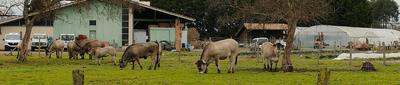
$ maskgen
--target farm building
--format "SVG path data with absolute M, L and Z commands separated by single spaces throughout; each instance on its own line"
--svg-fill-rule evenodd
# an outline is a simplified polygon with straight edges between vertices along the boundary
M 322 32 L 324 36 L 324 42 L 330 45 L 328 47 L 332 48 L 336 45 L 348 45 L 348 42 L 354 42 L 356 41 L 365 42 L 368 37 L 369 42 L 372 44 L 378 45 L 379 42 L 384 42 L 388 44 L 389 44 L 395 41 L 399 41 L 400 39 L 400 31 L 395 30 L 391 29 L 378 29 L 370 28 L 350 27 L 341 26 L 321 25 L 316 25 L 318 26 L 306 27 L 300 27 L 296 29 L 295 38 L 296 36 L 295 44 L 299 44 L 300 41 L 301 43 L 301 47 L 306 48 L 312 48 L 314 45 L 314 37 L 319 33 L 317 32 Z
M 286 34 L 287 28 L 288 30 L 288 25 L 286 24 L 279 24 L 261 23 L 244 23 L 242 28 L 240 28 L 238 32 L 234 35 L 238 38 L 239 43 L 250 43 L 250 41 L 254 38 L 264 37 L 269 38 L 273 37 L 277 39 L 283 39 Z
M 0 40 L 1 38 L 0 45 L 0 50 L 4 50 L 5 48 L 4 46 L 5 42 L 4 40 L 6 35 L 9 33 L 19 33 L 23 35 L 24 35 L 25 31 L 24 21 L 20 18 L 23 16 L 0 16 Z M 53 24 L 51 20 L 42 20 L 34 22 L 34 26 L 32 30 L 32 34 L 40 33 L 41 34 L 53 35 Z
M 53 30 L 51 34 L 54 38 L 58 38 L 62 34 L 73 34 L 77 35 L 82 34 L 87 36 L 92 39 L 96 39 L 111 42 L 119 47 L 128 45 L 139 42 L 143 42 L 157 40 L 159 41 L 164 40 L 174 43 L 176 41 L 181 42 L 181 43 L 176 43 L 176 47 L 182 47 L 180 46 L 182 42 L 183 43 L 187 43 L 187 39 L 181 39 L 186 37 L 186 23 L 189 23 L 195 20 L 195 19 L 186 16 L 171 12 L 158 8 L 150 6 L 150 2 L 144 2 L 136 0 L 126 2 L 132 5 L 128 6 L 118 6 L 108 3 L 95 0 L 86 0 L 88 1 L 74 2 L 68 3 L 57 9 L 55 9 L 56 17 L 53 21 L 49 27 Z M 89 9 L 83 8 L 85 9 L 78 8 L 77 4 L 84 4 Z M 16 19 L 12 19 L 15 21 L 22 20 L 21 16 Z M 33 27 L 36 29 L 36 26 Z M 177 36 L 177 40 L 175 40 Z

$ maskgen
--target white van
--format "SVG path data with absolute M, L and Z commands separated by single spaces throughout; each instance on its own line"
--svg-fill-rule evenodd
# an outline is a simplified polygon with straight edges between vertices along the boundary
M 46 48 L 47 46 L 47 42 L 48 36 L 45 34 L 40 33 L 36 33 L 32 35 L 32 41 L 31 46 L 32 50 L 34 50 L 40 48 Z
M 17 47 L 18 44 L 21 40 L 21 35 L 18 33 L 8 33 L 7 35 L 6 33 L 4 40 L 3 38 L 5 50 L 15 49 L 13 48 Z
M 67 47 L 67 43 L 70 41 L 76 40 L 75 39 L 75 34 L 61 34 L 59 39 L 63 41 L 64 45 L 64 49 L 65 48 Z

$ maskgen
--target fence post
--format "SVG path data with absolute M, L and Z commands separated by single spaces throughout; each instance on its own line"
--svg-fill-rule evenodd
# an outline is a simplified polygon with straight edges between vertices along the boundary
M 319 71 L 318 78 L 317 85 L 329 85 L 330 75 L 330 70 L 326 67 L 322 67 L 324 68 L 320 68 L 320 73 Z
M 386 66 L 386 49 L 387 49 L 385 45 L 385 42 L 382 42 L 382 44 L 383 50 L 382 48 L 383 54 L 383 65 Z
M 350 43 L 349 48 L 350 46 L 349 55 L 349 65 L 352 65 L 352 51 L 353 49 L 352 44 L 354 43 L 350 42 L 349 45 Z
M 73 84 L 76 85 L 84 85 L 84 71 L 79 69 L 76 69 L 72 71 L 73 80 Z

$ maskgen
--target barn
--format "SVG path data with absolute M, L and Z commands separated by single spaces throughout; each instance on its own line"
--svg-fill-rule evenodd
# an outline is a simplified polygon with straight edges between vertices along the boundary
M 185 35 L 187 28 L 186 24 L 195 21 L 195 19 L 190 17 L 168 11 L 155 7 L 151 6 L 149 2 L 145 2 L 136 0 L 128 1 L 129 6 L 119 6 L 108 3 L 95 0 L 86 0 L 88 1 L 75 2 L 71 2 L 67 3 L 60 7 L 54 10 L 56 14 L 56 18 L 52 20 L 47 20 L 50 22 L 45 22 L 47 26 L 40 26 L 36 24 L 33 29 L 39 32 L 44 32 L 52 36 L 57 39 L 61 34 L 73 34 L 78 35 L 82 34 L 87 36 L 92 39 L 96 39 L 110 42 L 119 47 L 129 45 L 134 43 L 159 40 L 158 41 L 169 39 L 167 40 L 174 43 L 176 48 L 180 48 L 183 40 L 183 43 L 187 43 L 187 39 L 181 39 L 187 37 Z M 1 30 L 19 28 L 24 31 L 23 23 L 19 23 L 24 19 L 20 16 L 5 21 L 1 21 Z M 88 9 L 83 9 L 79 8 L 78 4 L 83 4 Z M 9 23 L 13 24 L 17 23 L 17 27 L 13 26 L 9 28 Z M 37 30 L 42 28 L 47 30 Z

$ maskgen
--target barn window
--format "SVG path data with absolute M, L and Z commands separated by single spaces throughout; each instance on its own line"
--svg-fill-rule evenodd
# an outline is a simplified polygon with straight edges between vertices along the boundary
M 96 24 L 96 20 L 89 20 L 89 25 L 91 26 L 95 26 Z

